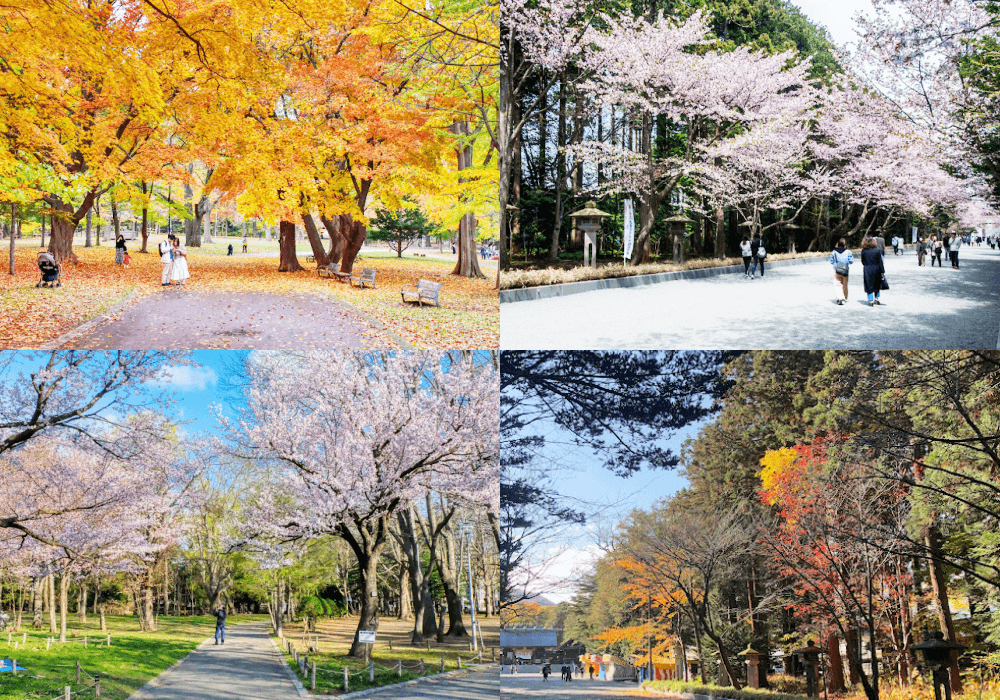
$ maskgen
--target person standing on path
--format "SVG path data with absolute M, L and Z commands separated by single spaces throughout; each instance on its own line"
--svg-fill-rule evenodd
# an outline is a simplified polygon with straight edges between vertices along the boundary
M 750 275 L 750 265 L 753 258 L 753 254 L 750 241 L 744 236 L 740 244 L 741 253 L 745 270 L 745 278 L 749 279 Z
M 225 644 L 225 628 L 226 614 L 225 607 L 221 606 L 215 613 L 216 620 L 215 643 L 216 645 L 220 644 L 220 636 L 221 638 L 221 643 Z
M 928 248 L 927 244 L 922 237 L 919 237 L 917 243 L 918 266 L 924 266 L 927 249 Z
M 173 255 L 173 261 L 171 275 L 171 280 L 183 285 L 190 276 L 188 270 L 186 248 L 180 244 L 179 238 L 175 237 L 173 241 L 172 251 Z
M 830 262 L 834 270 L 838 293 L 837 304 L 842 305 L 847 302 L 848 294 L 849 267 L 853 262 L 853 254 L 846 247 L 846 240 L 841 238 L 832 252 L 831 251 Z
M 881 235 L 876 235 L 873 239 L 879 252 L 884 259 L 886 245 L 885 240 Z
M 126 243 L 123 235 L 119 234 L 116 238 L 116 242 L 115 265 L 122 266 L 124 263 L 124 259 L 127 252 Z
M 749 277 L 754 280 L 758 262 L 760 266 L 760 275 L 763 280 L 764 274 L 764 264 L 766 256 L 766 249 L 764 246 L 759 234 L 755 234 L 751 246 L 751 250 L 753 259 Z
M 242 239 L 242 250 L 243 254 L 248 252 L 248 240 L 245 234 Z
M 939 267 L 941 267 L 942 263 L 941 259 L 943 246 L 943 242 L 935 236 L 932 236 L 931 241 L 931 254 L 932 260 L 931 264 L 932 268 L 936 259 Z
M 547 682 L 548 677 L 551 672 L 551 668 L 548 664 L 544 664 L 542 668 L 543 682 Z
M 882 278 L 884 274 L 884 267 L 883 256 L 878 250 L 876 241 L 867 235 L 862 242 L 861 260 L 863 267 L 863 274 L 864 288 L 868 298 L 869 306 L 880 305 L 879 297 L 881 289 Z
M 962 237 L 957 235 L 952 237 L 950 249 L 950 258 L 953 269 L 959 269 L 959 252 L 962 245 Z
M 948 234 L 944 234 L 942 238 L 944 257 L 945 258 L 950 260 L 950 252 L 951 238 Z
M 170 284 L 172 269 L 172 246 L 169 238 L 158 243 L 158 251 L 160 255 L 160 260 L 162 265 L 161 286 L 169 286 Z

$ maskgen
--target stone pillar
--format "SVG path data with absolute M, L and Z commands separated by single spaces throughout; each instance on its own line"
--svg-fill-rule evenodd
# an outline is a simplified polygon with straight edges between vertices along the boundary
M 581 223 L 578 228 L 582 233 L 584 238 L 583 249 L 583 266 L 596 268 L 596 260 L 597 240 L 596 238 L 598 227 L 588 223 Z

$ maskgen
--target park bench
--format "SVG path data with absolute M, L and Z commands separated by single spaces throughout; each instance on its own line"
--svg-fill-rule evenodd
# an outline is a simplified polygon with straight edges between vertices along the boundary
M 438 299 L 439 292 L 443 285 L 442 283 L 436 283 L 428 280 L 420 279 L 416 285 L 403 285 L 401 288 L 401 296 L 403 301 L 416 301 L 422 305 L 425 301 L 429 302 L 433 301 L 434 305 L 440 307 Z
M 333 278 L 343 282 L 347 282 L 351 276 L 349 273 L 339 271 L 339 265 L 336 263 L 331 263 L 327 266 L 317 268 L 318 276 L 322 278 Z
M 360 288 L 364 289 L 364 284 L 370 284 L 374 290 L 376 288 L 375 283 L 376 270 L 372 268 L 364 268 L 360 275 L 350 275 L 350 283 L 352 287 L 356 280 L 359 284 Z

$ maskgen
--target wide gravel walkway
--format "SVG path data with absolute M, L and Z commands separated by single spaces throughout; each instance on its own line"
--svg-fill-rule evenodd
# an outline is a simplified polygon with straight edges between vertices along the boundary
M 266 623 L 249 623 L 227 629 L 225 645 L 215 645 L 212 640 L 200 646 L 176 668 L 166 671 L 153 681 L 154 687 L 144 687 L 131 696 L 130 700 L 292 700 L 300 697 L 282 665 L 276 648 L 269 638 Z
M 614 682 L 591 680 L 575 676 L 571 682 L 562 681 L 557 673 L 544 683 L 540 673 L 520 673 L 516 675 L 504 674 L 500 676 L 500 700 L 533 700 L 537 699 L 554 700 L 621 700 L 625 698 L 663 697 L 641 692 L 634 682 Z
M 73 348 L 147 350 L 174 349 L 180 350 L 217 349 L 298 349 L 303 347 L 338 349 L 369 347 L 386 342 L 382 333 L 361 316 L 331 300 L 308 294 L 284 295 L 262 292 L 245 293 L 203 292 L 175 286 L 160 293 L 144 297 L 119 313 L 115 319 L 102 323 L 68 345 Z
M 739 273 L 695 280 L 681 280 L 634 288 L 598 290 L 572 296 L 501 304 L 501 347 L 505 349 L 919 349 L 997 349 L 1000 330 L 1000 252 L 986 247 L 962 246 L 959 271 L 952 269 L 946 260 L 944 268 L 918 267 L 915 253 L 911 250 L 900 256 L 886 255 L 885 266 L 891 289 L 882 293 L 883 305 L 870 308 L 865 301 L 860 262 L 852 266 L 848 304 L 836 306 L 832 267 L 825 262 L 777 268 L 752 282 Z
M 378 700 L 497 700 L 500 693 L 500 679 L 496 667 L 492 667 L 487 670 L 478 671 L 446 678 L 426 680 L 406 687 L 386 688 L 382 690 L 369 692 L 363 697 Z

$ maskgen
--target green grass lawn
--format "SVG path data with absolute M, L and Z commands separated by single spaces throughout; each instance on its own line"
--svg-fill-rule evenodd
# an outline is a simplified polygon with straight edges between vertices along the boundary
M 7 648 L 5 635 L 0 641 L 4 657 L 16 658 L 18 665 L 28 670 L 15 676 L 5 672 L 0 683 L 0 700 L 51 699 L 61 695 L 67 685 L 89 697 L 86 688 L 92 688 L 94 682 L 84 674 L 80 687 L 75 684 L 75 665 L 78 660 L 88 676 L 100 673 L 103 699 L 123 700 L 148 681 L 185 656 L 215 631 L 215 617 L 158 617 L 158 631 L 154 633 L 139 632 L 137 619 L 130 616 L 107 616 L 108 632 L 100 631 L 98 618 L 90 616 L 87 623 L 78 623 L 74 614 L 68 622 L 69 627 L 65 644 L 54 643 L 46 651 L 46 639 L 51 636 L 46 625 L 41 631 L 22 625 L 21 631 L 12 637 L 12 642 Z M 265 620 L 266 616 L 233 615 L 228 618 L 229 624 Z M 111 637 L 111 647 L 105 646 L 108 633 Z M 27 633 L 27 641 L 21 645 L 22 633 Z M 83 642 L 85 635 L 89 639 L 86 649 Z M 19 648 L 15 651 L 13 641 L 17 641 Z

